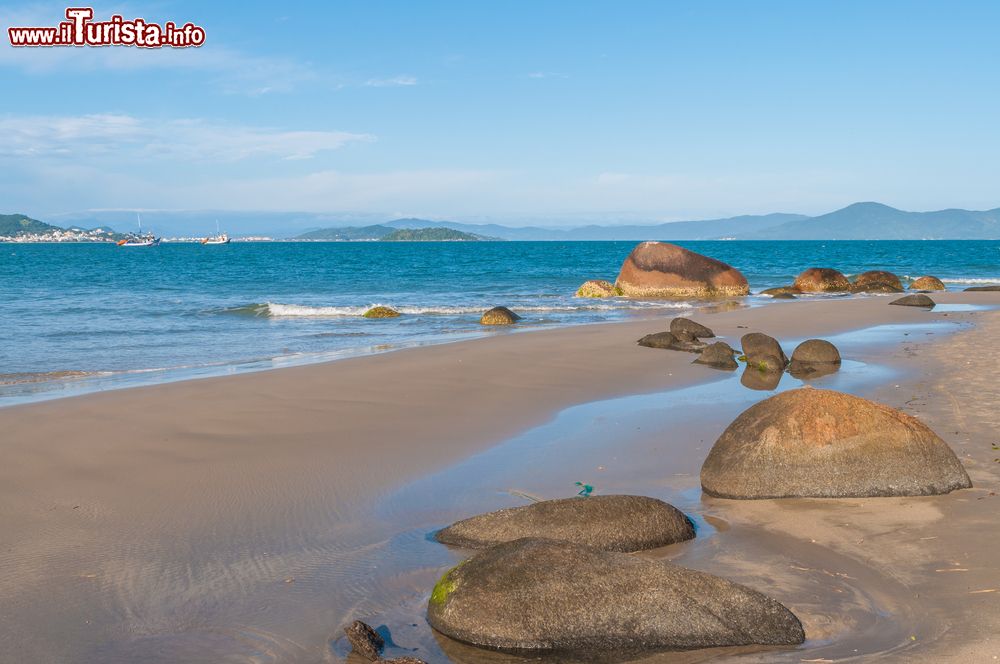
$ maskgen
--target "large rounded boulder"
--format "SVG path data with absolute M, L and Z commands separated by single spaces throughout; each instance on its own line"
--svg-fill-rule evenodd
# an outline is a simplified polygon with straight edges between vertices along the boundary
M 529 655 L 552 653 L 613 656 L 618 658 L 649 651 L 751 645 L 793 646 L 805 641 L 801 623 L 785 606 L 761 593 L 728 580 L 661 561 L 559 541 L 528 538 L 501 544 L 482 552 L 447 572 L 435 586 L 428 604 L 428 621 L 433 628 L 451 638 L 480 647 Z
M 857 497 L 934 495 L 972 486 L 968 475 L 951 448 L 922 422 L 896 409 L 858 397 L 834 391 L 804 388 L 779 394 L 756 404 L 741 414 L 717 440 L 701 468 L 701 480 L 704 491 L 713 496 L 738 499 L 801 497 Z
M 691 521 L 675 507 L 654 498 L 628 495 L 604 495 L 541 501 L 529 505 L 499 510 L 460 521 L 438 532 L 435 538 L 442 543 L 468 548 L 479 549 L 525 537 L 538 537 L 569 541 L 611 551 L 631 552 L 660 547 L 694 538 L 695 532 Z
M 698 297 L 740 296 L 750 294 L 747 280 L 739 271 L 727 264 L 712 258 L 698 254 L 673 244 L 658 242 L 644 242 L 635 247 L 623 263 L 615 284 L 627 297 L 648 298 Z
M 879 292 L 883 293 L 892 292 L 903 292 L 902 284 L 898 276 L 890 272 L 881 270 L 874 270 L 864 272 L 856 276 L 851 288 L 852 292 Z
M 936 277 L 932 276 L 921 276 L 913 281 L 909 286 L 911 290 L 934 291 L 941 291 L 946 290 L 946 287 L 942 281 Z
M 841 364 L 841 356 L 835 345 L 828 341 L 820 339 L 809 339 L 798 345 L 793 352 L 788 369 L 792 375 L 801 378 L 822 376 L 837 371 Z
M 788 359 L 777 340 L 765 334 L 756 332 L 746 334 L 741 337 L 741 347 L 748 366 L 754 366 L 763 371 L 783 371 L 788 363 Z
M 793 287 L 800 292 L 807 293 L 830 292 L 845 292 L 851 290 L 851 283 L 843 273 L 831 268 L 817 268 L 813 267 L 804 271 L 795 279 Z

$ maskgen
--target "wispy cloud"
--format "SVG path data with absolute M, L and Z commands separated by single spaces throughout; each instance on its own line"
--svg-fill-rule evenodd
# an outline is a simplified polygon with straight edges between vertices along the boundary
M 287 131 L 273 128 L 217 123 L 200 119 L 182 119 L 157 121 L 121 114 L 95 114 L 78 116 L 0 116 L 0 157 L 60 158 L 65 156 L 80 157 L 95 157 L 113 153 L 118 159 L 129 155 L 173 159 L 232 162 L 257 157 L 288 160 L 308 159 L 320 153 L 335 150 L 349 143 L 375 140 L 373 135 L 340 131 Z
M 569 78 L 568 74 L 558 72 L 540 71 L 537 71 L 527 74 L 527 78 L 537 79 L 556 78 L 565 79 Z
M 414 86 L 418 84 L 417 78 L 409 75 L 400 75 L 389 78 L 375 78 L 369 79 L 363 84 L 367 87 L 387 87 L 410 86 Z

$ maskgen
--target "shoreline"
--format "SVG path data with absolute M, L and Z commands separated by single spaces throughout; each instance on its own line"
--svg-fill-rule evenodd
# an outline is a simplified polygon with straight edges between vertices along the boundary
M 306 568 L 338 561 L 338 545 L 380 534 L 386 525 L 369 510 L 378 499 L 545 422 L 571 406 L 624 395 L 666 394 L 685 386 L 718 384 L 728 375 L 690 363 L 694 355 L 635 347 L 639 335 L 663 329 L 670 316 L 633 322 L 578 326 L 459 342 L 286 369 L 125 389 L 0 409 L 7 461 L 0 475 L 0 527 L 15 541 L 4 553 L 3 605 L 8 606 L 8 642 L 16 625 L 32 634 L 31 625 L 58 623 L 65 637 L 54 644 L 28 638 L 8 645 L 6 653 L 27 660 L 69 661 L 66 649 L 93 653 L 118 640 L 123 625 L 131 635 L 173 633 L 191 620 L 212 623 L 212 606 L 221 601 L 241 607 L 243 625 L 275 620 L 268 610 L 254 609 L 264 587 L 270 594 L 303 592 L 318 614 L 306 624 L 271 631 L 289 631 L 315 655 L 318 629 L 333 638 L 344 615 L 316 581 L 290 574 L 303 550 L 318 552 Z M 693 315 L 732 343 L 743 333 L 758 330 L 777 336 L 790 352 L 793 339 L 897 323 L 904 325 L 942 319 L 942 315 L 888 306 L 888 298 L 843 298 Z M 935 294 L 940 303 L 1000 303 L 995 294 Z M 83 606 L 93 606 L 93 624 L 77 623 Z M 179 580 L 173 571 L 178 564 L 189 569 Z M 193 603 L 200 610 L 177 622 Z

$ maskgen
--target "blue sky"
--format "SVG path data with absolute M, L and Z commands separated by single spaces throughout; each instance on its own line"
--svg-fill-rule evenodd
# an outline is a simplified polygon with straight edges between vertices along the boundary
M 1000 207 L 1000 38 L 1000 3 L 992 2 L 335 2 L 234 3 L 214 2 L 96 3 L 97 16 L 198 23 L 208 32 L 201 49 L 151 51 L 128 48 L 11 49 L 4 37 L 0 55 L 0 211 L 45 216 L 88 209 L 182 209 L 293 210 L 496 221 L 671 220 L 778 211 L 821 213 L 858 200 L 876 200 L 907 209 Z M 66 5 L 3 3 L 1 26 L 57 24 Z

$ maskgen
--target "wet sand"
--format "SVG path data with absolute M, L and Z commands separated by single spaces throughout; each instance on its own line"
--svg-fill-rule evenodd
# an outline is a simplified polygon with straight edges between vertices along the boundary
M 478 510 L 522 503 L 524 495 L 567 496 L 575 480 L 591 481 L 599 491 L 648 493 L 669 499 L 699 520 L 702 535 L 693 543 L 650 553 L 740 580 L 780 598 L 803 618 L 810 642 L 793 652 L 732 651 L 659 655 L 654 661 L 795 661 L 885 653 L 902 661 L 985 661 L 996 655 L 997 600 L 1000 581 L 992 516 L 1000 467 L 995 462 L 996 359 L 986 351 L 1000 329 L 1000 314 L 989 311 L 938 313 L 888 305 L 882 297 L 802 301 L 695 315 L 735 346 L 744 332 L 759 330 L 780 337 L 789 353 L 795 340 L 888 324 L 875 338 L 844 336 L 846 369 L 823 384 L 905 407 L 929 423 L 962 457 L 977 488 L 943 497 L 857 501 L 724 501 L 700 497 L 696 473 L 713 440 L 740 410 L 769 393 L 742 389 L 734 376 L 689 363 L 694 355 L 636 347 L 635 338 L 663 328 L 668 318 L 519 334 L 262 373 L 123 390 L 0 410 L 0 613 L 0 661 L 275 661 L 339 661 L 343 643 L 328 641 L 357 616 L 390 625 L 395 642 L 431 660 L 508 661 L 435 638 L 420 617 L 427 592 L 439 572 L 463 554 L 426 540 L 432 529 Z M 939 302 L 1000 303 L 997 293 L 934 295 Z

